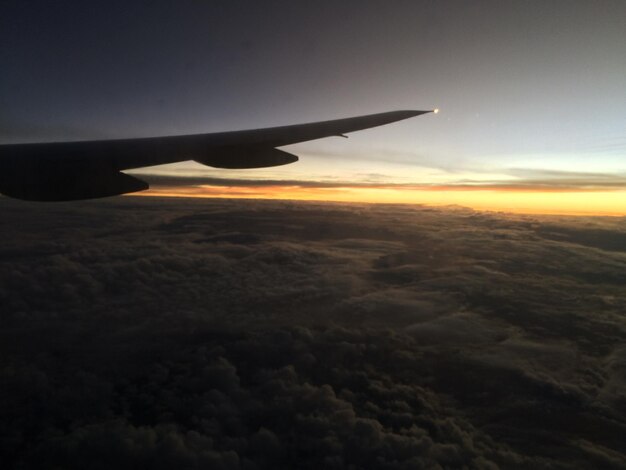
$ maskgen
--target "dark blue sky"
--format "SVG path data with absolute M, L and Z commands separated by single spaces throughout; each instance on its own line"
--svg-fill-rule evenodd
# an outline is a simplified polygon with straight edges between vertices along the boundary
M 281 170 L 291 177 L 325 177 L 331 156 L 338 175 L 357 177 L 358 169 L 397 178 L 401 175 L 414 180 L 489 177 L 518 177 L 520 169 L 623 174 L 626 170 L 626 2 L 622 1 L 265 1 L 115 1 L 97 2 L 4 0 L 0 8 L 0 138 L 2 142 L 91 139 L 190 133 L 280 125 L 398 109 L 442 109 L 441 113 L 358 134 L 346 143 L 331 139 L 298 147 L 308 160 Z

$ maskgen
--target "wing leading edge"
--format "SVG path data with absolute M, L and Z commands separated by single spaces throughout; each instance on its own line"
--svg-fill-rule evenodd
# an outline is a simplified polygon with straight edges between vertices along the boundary
M 257 168 L 283 165 L 297 161 L 299 157 L 275 148 L 283 146 L 375 127 L 427 113 L 433 111 L 396 111 L 335 120 L 270 128 L 206 134 L 112 140 L 0 145 L 0 194 L 21 199 L 47 201 L 71 200 L 104 197 L 149 189 L 147 183 L 120 172 L 125 170 L 188 160 L 195 160 L 203 164 L 218 168 Z

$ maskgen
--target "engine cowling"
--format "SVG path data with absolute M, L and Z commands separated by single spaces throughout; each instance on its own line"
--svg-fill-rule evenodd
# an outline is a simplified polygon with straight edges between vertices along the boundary
M 75 171 L 65 172 L 54 171 L 56 172 L 42 172 L 20 173 L 16 175 L 5 172 L 0 179 L 0 193 L 13 198 L 35 201 L 65 201 L 106 197 L 149 189 L 147 183 L 124 173 L 104 171 L 100 173 Z

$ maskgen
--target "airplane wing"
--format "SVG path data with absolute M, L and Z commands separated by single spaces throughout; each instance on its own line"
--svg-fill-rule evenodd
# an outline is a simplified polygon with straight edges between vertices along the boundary
M 299 157 L 275 148 L 330 136 L 341 136 L 346 133 L 378 126 L 420 115 L 432 111 L 396 111 L 357 117 L 271 128 L 204 134 L 112 140 L 0 145 L 0 193 L 14 198 L 39 201 L 61 201 L 105 197 L 148 189 L 148 184 L 121 171 L 125 170 L 188 160 L 194 160 L 211 167 L 236 169 L 270 167 L 296 162 Z

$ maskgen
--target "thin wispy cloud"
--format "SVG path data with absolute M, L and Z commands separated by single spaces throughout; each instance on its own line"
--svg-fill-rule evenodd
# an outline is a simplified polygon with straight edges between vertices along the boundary
M 219 178 L 207 176 L 140 175 L 155 188 L 187 186 L 193 186 L 202 187 L 209 186 L 234 188 L 239 187 L 257 188 L 262 187 L 294 187 L 314 189 L 341 188 L 422 190 L 464 190 L 469 191 L 478 190 L 525 191 L 601 191 L 626 189 L 626 177 L 614 175 L 566 172 L 525 170 L 513 170 L 511 174 L 526 175 L 527 177 L 514 180 L 479 180 L 463 179 L 443 184 L 439 183 L 415 182 L 397 183 L 384 181 L 384 175 L 376 175 L 365 178 L 361 181 L 327 181 L 296 179 L 253 179 Z

